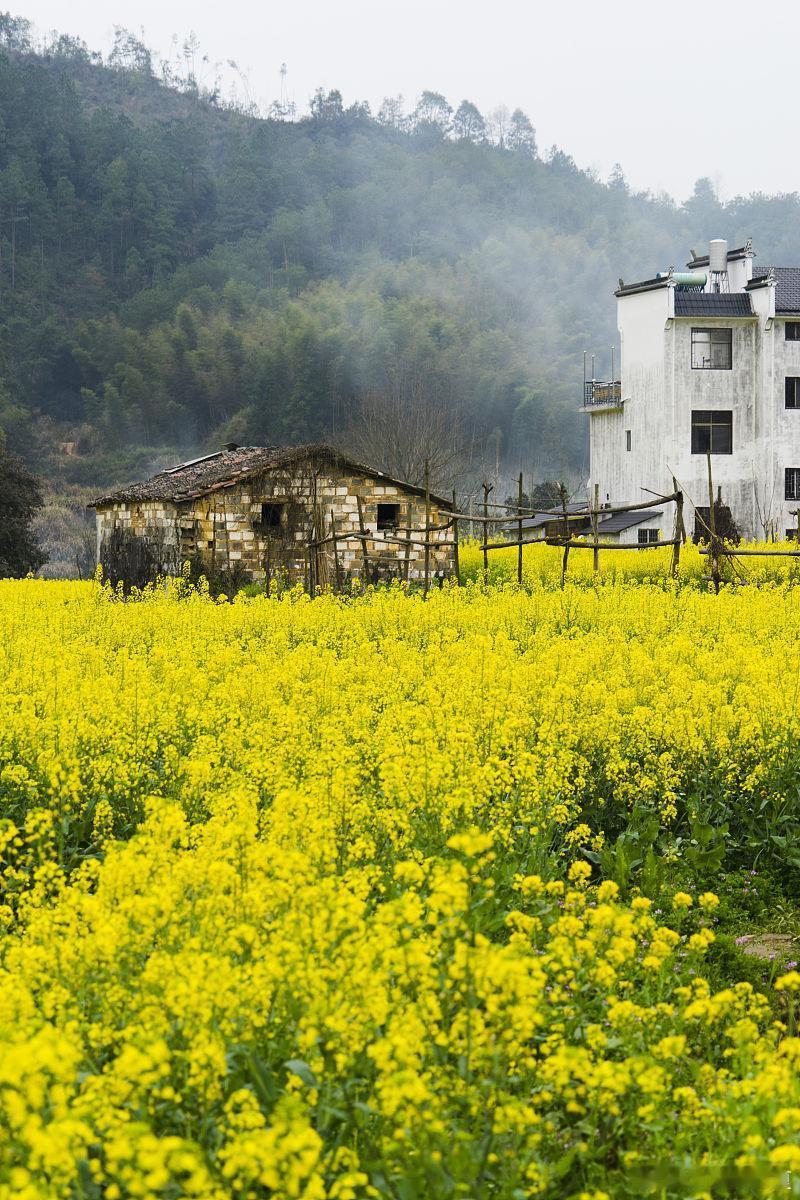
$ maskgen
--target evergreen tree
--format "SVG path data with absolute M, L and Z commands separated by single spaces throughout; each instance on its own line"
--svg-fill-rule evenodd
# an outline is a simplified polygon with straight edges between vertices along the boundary
M 37 543 L 32 526 L 33 518 L 43 502 L 38 480 L 31 474 L 21 459 L 7 452 L 4 437 L 0 431 L 0 578 L 20 577 L 37 570 L 45 562 L 45 557 Z

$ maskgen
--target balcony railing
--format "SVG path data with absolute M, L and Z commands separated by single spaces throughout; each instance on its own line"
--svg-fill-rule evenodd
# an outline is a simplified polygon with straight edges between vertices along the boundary
M 584 384 L 584 407 L 613 406 L 622 404 L 621 389 L 621 381 L 603 382 L 588 379 Z

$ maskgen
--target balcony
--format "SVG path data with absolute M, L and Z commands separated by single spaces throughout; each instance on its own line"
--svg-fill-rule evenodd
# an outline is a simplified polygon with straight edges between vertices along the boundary
M 622 407 L 621 386 L 621 381 L 601 382 L 594 380 L 586 380 L 584 384 L 584 393 L 582 409 L 607 409 Z

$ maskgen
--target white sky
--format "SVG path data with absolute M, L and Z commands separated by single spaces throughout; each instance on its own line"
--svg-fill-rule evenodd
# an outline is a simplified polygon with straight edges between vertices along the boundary
M 800 155 L 798 151 L 798 40 L 800 9 L 795 0 L 776 0 L 756 6 L 751 0 L 607 0 L 489 0 L 409 0 L 391 4 L 381 0 L 225 0 L 54 0 L 30 0 L 15 12 L 32 20 L 40 32 L 56 29 L 82 37 L 92 49 L 109 50 L 114 25 L 125 25 L 166 57 L 171 53 L 173 34 L 182 41 L 193 30 L 212 63 L 234 59 L 247 76 L 253 98 L 266 103 L 279 95 L 281 62 L 288 63 L 288 93 L 302 109 L 317 86 L 340 88 L 346 102 L 366 98 L 375 108 L 383 96 L 403 93 L 410 108 L 423 88 L 443 92 L 453 106 L 466 96 L 485 113 L 500 104 L 525 109 L 536 128 L 541 149 L 555 142 L 583 167 L 595 167 L 604 178 L 618 159 L 633 186 L 667 191 L 682 200 L 700 175 L 710 175 L 724 199 L 740 193 L 800 190 Z

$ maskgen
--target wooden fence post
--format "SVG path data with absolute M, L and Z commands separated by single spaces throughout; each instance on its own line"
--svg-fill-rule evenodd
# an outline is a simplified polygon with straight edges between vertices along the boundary
M 711 455 L 708 451 L 707 458 L 709 501 L 709 517 L 712 578 L 716 594 L 719 594 L 720 581 L 718 540 L 716 535 L 715 512 L 711 459 Z
M 340 592 L 340 570 L 338 553 L 337 536 L 336 526 L 334 512 L 332 507 L 330 517 L 331 531 L 334 566 L 334 591 Z
M 429 587 L 430 561 L 430 472 L 429 459 L 426 458 L 424 466 L 425 508 L 425 533 L 424 556 L 424 593 L 427 597 Z
M 673 489 L 675 496 L 676 509 L 674 533 L 675 542 L 673 550 L 671 573 L 673 578 L 677 578 L 679 570 L 681 542 L 685 539 L 685 534 L 683 514 L 683 507 L 684 501 L 683 492 L 678 488 L 677 481 L 673 475 Z
M 562 481 L 559 486 L 559 491 L 562 507 L 565 544 L 562 562 L 561 583 L 562 590 L 565 583 L 568 562 L 569 546 L 568 542 L 569 536 L 569 528 L 567 516 L 567 493 L 565 485 Z
M 404 583 L 408 585 L 410 570 L 410 556 L 412 529 L 412 510 L 411 501 L 409 500 L 406 505 L 406 520 L 407 526 L 406 531 L 406 537 L 404 553 L 403 574 Z
M 454 565 L 457 586 L 461 586 L 460 566 L 459 555 L 459 522 L 457 517 L 452 517 Z M 454 488 L 452 491 L 452 509 L 453 513 L 457 512 L 456 499 L 456 492 Z
M 518 480 L 518 541 L 517 578 L 518 586 L 522 587 L 523 577 L 523 548 L 522 544 L 523 530 L 522 510 L 523 504 L 523 473 L 520 472 Z
M 365 524 L 363 514 L 363 506 L 361 494 L 356 495 L 359 526 L 360 530 L 365 581 L 368 586 L 371 582 L 369 557 L 367 545 Z
M 494 487 L 484 480 L 483 487 L 483 515 L 484 519 L 483 524 L 483 565 L 484 583 L 486 582 L 488 574 L 488 553 L 487 549 L 488 541 L 488 498 Z

